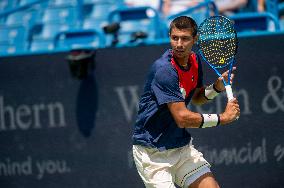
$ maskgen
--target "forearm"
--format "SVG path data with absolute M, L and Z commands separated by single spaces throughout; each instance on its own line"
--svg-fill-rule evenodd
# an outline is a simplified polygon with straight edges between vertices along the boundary
M 179 128 L 205 128 L 214 127 L 219 125 L 223 125 L 228 123 L 226 118 L 227 117 L 222 114 L 203 114 L 192 112 L 188 110 L 184 110 L 183 112 L 179 112 L 181 113 L 177 115 L 179 116 L 174 116 L 176 122 Z
M 174 116 L 174 118 L 178 126 L 178 127 L 183 128 L 199 128 L 202 122 L 202 118 L 200 114 L 198 113 L 192 112 L 188 110 L 186 110 L 179 112 L 180 113 L 176 116 Z
M 220 123 L 220 116 L 216 114 L 202 114 L 194 112 L 191 111 L 187 109 L 184 102 L 173 102 L 175 103 L 170 103 L 169 102 L 168 107 L 176 123 L 179 128 L 204 128 L 216 126 Z
M 210 101 L 218 95 L 221 91 L 220 91 L 216 88 L 214 84 L 209 85 L 211 86 L 205 86 L 199 89 L 197 89 L 192 98 L 192 103 L 195 105 L 201 105 L 206 103 Z

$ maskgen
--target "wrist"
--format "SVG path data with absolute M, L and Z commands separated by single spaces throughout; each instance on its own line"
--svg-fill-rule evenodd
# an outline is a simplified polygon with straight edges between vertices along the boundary
M 220 116 L 217 114 L 200 114 L 202 119 L 201 123 L 200 128 L 206 128 L 218 126 L 220 123 Z
M 220 119 L 220 125 L 224 125 L 230 123 L 229 118 L 228 120 L 227 116 L 222 113 L 222 114 L 219 115 Z
M 224 115 L 222 114 L 219 115 L 220 119 L 220 125 L 224 125 Z
M 221 93 L 223 90 L 219 88 L 218 89 L 216 85 L 218 84 L 214 83 L 213 85 L 213 89 L 218 93 Z
M 216 84 L 212 84 L 210 85 L 205 87 L 204 92 L 204 96 L 207 100 L 211 100 L 217 96 L 220 92 L 219 89 L 218 91 L 214 85 Z

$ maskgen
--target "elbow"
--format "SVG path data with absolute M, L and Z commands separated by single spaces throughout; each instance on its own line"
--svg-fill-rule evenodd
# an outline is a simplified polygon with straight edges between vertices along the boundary
M 177 123 L 178 128 L 182 128 L 180 129 L 186 128 L 182 122 L 177 122 Z

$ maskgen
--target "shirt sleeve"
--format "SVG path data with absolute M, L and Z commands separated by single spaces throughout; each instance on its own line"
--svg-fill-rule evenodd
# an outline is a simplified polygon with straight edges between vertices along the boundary
M 157 71 L 155 75 L 151 86 L 154 93 L 157 99 L 159 105 L 160 105 L 172 102 L 179 102 L 184 101 L 184 99 L 180 91 L 179 85 L 178 76 L 175 70 L 167 67 L 162 67 L 157 70 Z

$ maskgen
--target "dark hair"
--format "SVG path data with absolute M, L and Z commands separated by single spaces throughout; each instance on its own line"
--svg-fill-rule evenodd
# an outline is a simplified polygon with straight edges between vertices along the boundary
M 191 29 L 192 31 L 192 35 L 195 36 L 197 35 L 197 25 L 195 21 L 190 17 L 186 16 L 181 16 L 177 17 L 171 22 L 170 27 L 169 33 L 171 34 L 172 29 L 175 28 L 180 29 L 178 30 L 185 29 Z

